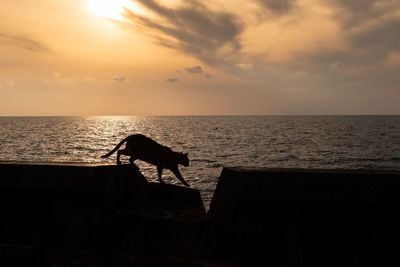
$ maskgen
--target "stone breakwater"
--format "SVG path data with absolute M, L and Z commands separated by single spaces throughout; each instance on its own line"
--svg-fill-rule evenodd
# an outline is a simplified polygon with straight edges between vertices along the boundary
M 320 170 L 249 168 L 224 168 L 219 179 L 208 213 L 206 213 L 198 190 L 167 184 L 149 183 L 139 170 L 129 165 L 67 164 L 20 162 L 0 162 L 0 265 L 81 266 L 304 266 L 367 266 L 398 265 L 400 261 L 397 256 L 400 248 L 400 218 L 397 214 L 400 207 L 400 172 L 382 171 Z

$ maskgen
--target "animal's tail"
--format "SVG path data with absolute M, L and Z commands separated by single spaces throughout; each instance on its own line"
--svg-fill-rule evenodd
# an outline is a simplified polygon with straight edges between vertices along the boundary
M 106 158 L 110 156 L 118 150 L 127 140 L 127 138 L 124 139 L 112 150 L 108 153 L 104 155 L 101 156 L 101 158 Z

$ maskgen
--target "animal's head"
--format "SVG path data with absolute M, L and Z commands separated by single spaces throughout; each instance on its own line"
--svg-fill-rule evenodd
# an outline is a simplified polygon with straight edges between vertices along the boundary
M 188 153 L 178 153 L 178 163 L 186 167 L 189 166 L 189 162 Z

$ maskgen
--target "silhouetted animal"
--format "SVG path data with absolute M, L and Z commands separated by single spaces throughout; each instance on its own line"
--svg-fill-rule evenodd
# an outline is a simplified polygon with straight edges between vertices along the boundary
M 189 165 L 188 153 L 180 153 L 172 151 L 169 147 L 161 145 L 155 141 L 141 134 L 135 134 L 124 139 L 112 150 L 107 154 L 100 157 L 104 158 L 109 157 L 118 150 L 116 161 L 119 166 L 121 164 L 120 157 L 122 155 L 130 156 L 129 162 L 134 165 L 134 161 L 137 159 L 144 161 L 157 166 L 158 178 L 160 183 L 164 183 L 161 178 L 163 169 L 165 168 L 171 170 L 175 175 L 184 185 L 188 187 L 190 186 L 184 179 L 180 173 L 178 167 L 178 163 L 186 167 Z M 125 149 L 119 150 L 118 149 L 126 142 L 126 146 Z

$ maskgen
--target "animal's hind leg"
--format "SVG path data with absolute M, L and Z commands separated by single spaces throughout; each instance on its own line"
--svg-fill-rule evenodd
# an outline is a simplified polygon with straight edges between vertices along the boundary
M 117 165 L 121 165 L 120 157 L 121 153 L 121 150 L 118 150 L 117 153 L 117 158 L 116 159 Z
M 127 150 L 125 149 L 121 149 L 123 150 L 118 150 L 117 153 L 117 157 L 116 162 L 117 160 L 117 165 L 121 165 L 120 156 L 123 155 L 129 155 Z
M 158 167 L 157 165 L 158 179 L 160 183 L 164 183 L 164 182 L 161 177 L 162 177 L 162 173 L 163 169 L 162 167 Z
M 137 159 L 135 157 L 131 156 L 129 159 L 130 164 L 135 168 L 138 170 L 140 170 L 140 168 L 133 162 Z

